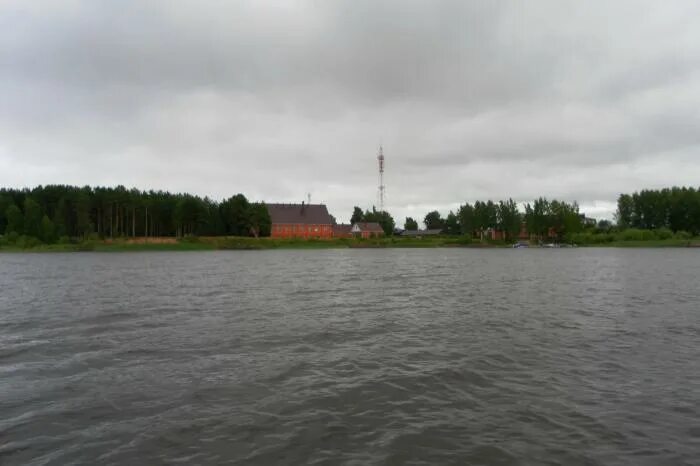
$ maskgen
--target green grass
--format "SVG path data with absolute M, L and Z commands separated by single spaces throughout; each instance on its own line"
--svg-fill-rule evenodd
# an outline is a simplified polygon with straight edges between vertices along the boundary
M 0 252 L 73 252 L 78 250 L 77 245 L 71 244 L 43 244 L 35 246 L 28 248 L 24 248 L 19 246 L 13 245 L 0 245 Z
M 213 244 L 216 249 L 318 249 L 341 248 L 361 248 L 414 247 L 442 247 L 455 243 L 455 239 L 437 238 L 392 238 L 353 239 L 347 238 L 321 239 L 285 239 L 263 238 L 223 237 L 225 238 L 200 238 L 200 242 Z
M 204 243 L 195 243 L 180 242 L 173 244 L 129 244 L 117 243 L 113 244 L 97 243 L 87 245 L 83 250 L 102 252 L 123 252 L 130 251 L 134 252 L 143 251 L 191 251 L 212 250 L 216 249 L 212 245 Z
M 16 245 L 0 245 L 0 252 L 84 252 L 95 251 L 102 252 L 155 251 L 178 251 L 201 250 L 212 250 L 216 248 L 213 245 L 205 243 L 179 241 L 175 243 L 160 244 L 156 243 L 138 244 L 128 243 L 124 241 L 107 242 L 99 240 L 87 240 L 75 243 L 47 244 L 39 244 L 28 247 L 24 247 Z
M 298 249 L 379 248 L 435 248 L 458 247 L 481 248 L 498 248 L 511 247 L 506 242 L 473 242 L 466 238 L 458 237 L 439 236 L 419 238 L 391 237 L 366 239 L 342 239 L 338 238 L 325 240 L 317 239 L 287 239 L 232 237 L 183 238 L 174 243 L 130 243 L 124 240 L 107 241 L 91 240 L 76 243 L 56 244 L 32 244 L 30 248 L 14 245 L 0 244 L 0 252 L 74 252 L 85 251 L 108 252 L 169 251 L 243 250 Z M 700 246 L 700 239 L 693 240 L 674 238 L 669 239 L 627 240 L 618 240 L 601 243 L 577 244 L 583 247 L 598 247 L 651 248 Z
M 700 240 L 672 239 L 667 239 L 663 240 L 642 240 L 620 241 L 620 240 L 602 243 L 596 243 L 584 244 L 578 245 L 584 247 L 606 247 L 629 248 L 662 248 L 695 247 L 700 247 Z
M 76 243 L 52 244 L 30 243 L 32 246 L 24 247 L 17 245 L 0 245 L 0 252 L 66 252 L 87 251 L 110 252 L 143 251 L 191 251 L 214 250 L 256 250 L 279 249 L 319 249 L 342 248 L 423 248 L 468 246 L 473 247 L 493 246 L 494 245 L 474 244 L 464 238 L 444 237 L 409 238 L 393 237 L 362 239 L 346 238 L 324 239 L 286 239 L 264 238 L 234 237 L 192 237 L 180 239 L 174 243 L 132 243 L 125 240 L 104 241 L 100 240 L 88 240 Z

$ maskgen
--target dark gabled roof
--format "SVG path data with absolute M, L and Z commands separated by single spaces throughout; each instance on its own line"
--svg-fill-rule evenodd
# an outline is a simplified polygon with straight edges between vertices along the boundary
M 336 235 L 350 235 L 351 233 L 352 225 L 348 224 L 339 224 L 333 226 L 333 234 Z
M 327 208 L 324 204 L 273 204 L 266 204 L 271 220 L 271 224 L 317 224 L 328 225 L 332 224 L 332 220 Z
M 377 233 L 384 233 L 384 231 L 380 224 L 375 222 L 358 222 L 356 224 L 362 232 Z
M 427 229 L 425 230 L 405 230 L 400 234 L 403 236 L 422 236 L 437 235 L 441 234 L 442 231 L 439 229 Z

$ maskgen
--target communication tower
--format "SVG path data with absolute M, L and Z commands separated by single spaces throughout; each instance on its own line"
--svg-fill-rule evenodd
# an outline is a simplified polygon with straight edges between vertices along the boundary
M 379 211 L 382 212 L 384 211 L 385 192 L 385 187 L 383 178 L 384 170 L 384 164 L 385 160 L 382 147 L 380 144 L 379 151 L 378 156 L 377 156 L 379 172 L 379 185 L 378 189 L 379 203 Z

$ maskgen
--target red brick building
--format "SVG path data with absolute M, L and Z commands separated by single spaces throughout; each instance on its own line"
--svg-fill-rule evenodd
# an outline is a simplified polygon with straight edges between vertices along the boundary
M 373 222 L 358 222 L 353 225 L 351 230 L 352 236 L 358 236 L 362 238 L 367 238 L 380 236 L 384 236 L 384 231 L 380 224 Z
M 271 238 L 331 238 L 333 235 L 333 222 L 325 204 L 303 204 L 266 204 L 271 220 Z
M 521 222 L 521 226 L 520 231 L 518 235 L 518 239 L 524 241 L 529 241 L 530 239 L 530 235 L 527 229 L 527 225 L 525 221 Z
M 526 222 L 522 222 L 520 231 L 518 235 L 518 239 L 524 241 L 535 240 L 539 240 L 543 239 L 541 236 L 534 233 L 531 233 L 528 231 Z M 552 227 L 548 227 L 547 233 L 543 238 L 555 238 L 559 235 L 556 229 Z
M 333 238 L 352 238 L 352 225 L 348 224 L 338 224 L 333 226 Z

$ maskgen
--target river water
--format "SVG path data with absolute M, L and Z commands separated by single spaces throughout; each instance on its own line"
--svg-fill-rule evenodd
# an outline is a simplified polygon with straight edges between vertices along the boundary
M 0 254 L 0 464 L 287 464 L 700 465 L 700 250 L 586 249 L 556 250 L 390 249 L 360 250 L 141 253 Z

